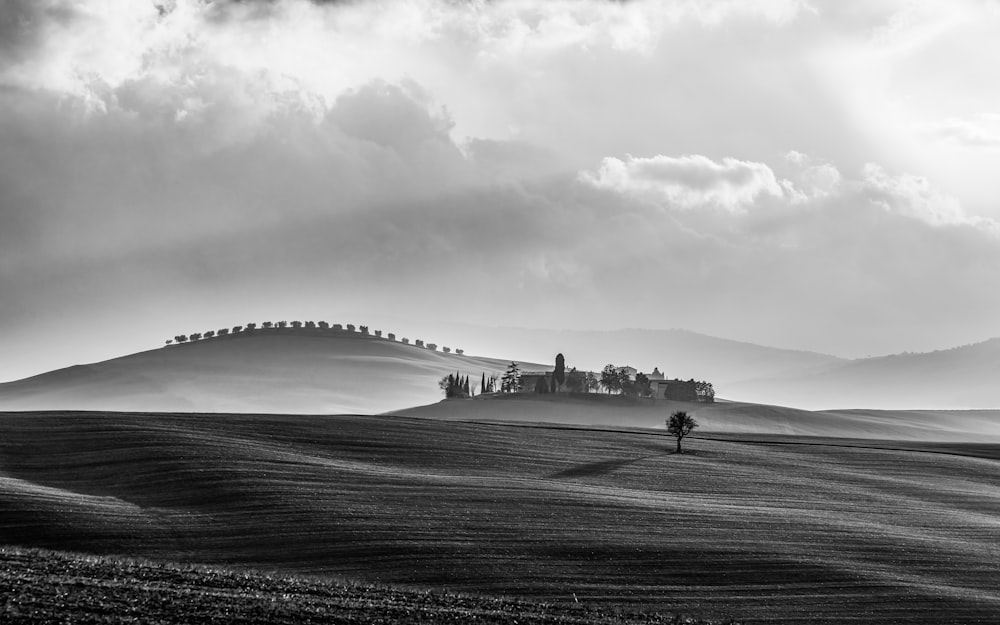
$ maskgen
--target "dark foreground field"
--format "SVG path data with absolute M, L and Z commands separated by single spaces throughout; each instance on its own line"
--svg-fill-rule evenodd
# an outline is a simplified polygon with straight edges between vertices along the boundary
M 88 623 L 108 625 L 127 623 L 194 625 L 205 623 L 271 625 L 311 623 L 354 624 L 385 623 L 475 623 L 485 625 L 623 625 L 628 624 L 697 625 L 692 619 L 654 614 L 623 613 L 577 604 L 551 604 L 427 591 L 412 591 L 291 576 L 267 575 L 259 572 L 89 556 L 39 550 L 0 548 L 0 623 L 7 625 L 42 625 L 52 623 Z
M 771 622 L 888 623 L 996 623 L 1000 618 L 1000 453 L 991 445 L 930 446 L 788 438 L 767 440 L 691 440 L 684 455 L 666 453 L 671 444 L 657 433 L 461 423 L 387 417 L 65 414 L 0 414 L 0 544 L 264 569 L 428 589 L 561 602 L 577 599 L 587 605 Z

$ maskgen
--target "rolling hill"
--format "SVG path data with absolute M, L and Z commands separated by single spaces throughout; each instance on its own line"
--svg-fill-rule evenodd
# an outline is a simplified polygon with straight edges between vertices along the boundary
M 465 421 L 541 423 L 606 427 L 664 428 L 666 418 L 673 410 L 684 410 L 696 418 L 700 433 L 731 433 L 933 442 L 1000 442 L 1000 410 L 962 411 L 886 411 L 874 410 L 808 411 L 780 406 L 724 401 L 708 404 L 662 401 L 652 403 L 642 400 L 595 394 L 561 396 L 522 394 L 492 396 L 471 400 L 452 400 L 391 412 L 395 415 Z
M 444 353 L 349 331 L 286 329 L 260 330 L 165 347 L 97 363 L 79 365 L 0 385 L 0 410 L 89 410 L 306 413 L 377 413 L 430 403 L 442 397 L 436 382 L 449 372 L 461 371 L 477 387 L 481 374 L 501 374 L 510 360 Z M 596 371 L 607 361 L 638 364 L 649 372 L 654 364 L 669 376 L 711 380 L 718 396 L 748 404 L 779 405 L 811 410 L 876 409 L 908 410 L 1000 409 L 1000 338 L 951 350 L 848 361 L 820 354 L 769 348 L 681 331 L 551 332 L 457 326 L 460 344 L 478 334 L 512 345 L 531 344 L 537 363 L 518 361 L 527 370 L 551 369 L 555 352 L 566 353 L 568 367 L 594 361 Z
M 510 361 L 443 353 L 355 332 L 282 329 L 256 331 L 160 348 L 93 364 L 75 366 L 0 385 L 0 410 L 79 410 L 290 413 L 326 414 L 333 413 L 374 413 L 436 401 L 442 396 L 437 384 L 442 376 L 459 371 L 477 386 L 483 374 L 502 373 Z M 522 367 L 542 370 L 546 366 L 521 362 Z
M 934 625 L 994 622 L 1000 610 L 997 575 L 1000 492 L 996 487 L 998 445 L 878 445 L 818 439 L 693 438 L 679 456 L 661 433 L 509 423 L 493 424 L 396 417 L 58 413 L 0 414 L 0 544 L 262 570 L 424 589 L 582 604 L 769 623 L 908 623 Z M 79 572 L 42 579 L 70 609 L 80 596 Z M 161 592 L 161 585 L 135 585 L 134 593 Z

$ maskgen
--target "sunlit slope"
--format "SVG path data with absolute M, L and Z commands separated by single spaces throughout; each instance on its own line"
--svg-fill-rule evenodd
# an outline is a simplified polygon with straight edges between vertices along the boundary
M 478 385 L 482 373 L 501 373 L 509 363 L 493 359 L 447 354 L 351 332 L 300 332 L 286 330 L 257 332 L 167 347 L 93 364 L 72 367 L 0 385 L 0 410 L 88 410 L 305 413 L 371 413 L 431 402 L 442 397 L 436 381 L 449 372 L 460 371 Z
M 727 395 L 754 402 L 762 401 L 815 409 L 867 408 L 880 409 L 1000 409 L 1000 339 L 992 339 L 977 344 L 927 353 L 903 354 L 852 361 L 821 370 L 790 373 L 774 376 L 756 375 L 746 381 L 730 383 L 724 389 Z
M 667 453 L 672 443 L 656 432 L 619 432 L 384 417 L 283 417 L 279 415 L 0 415 L 0 543 L 223 564 L 485 593 L 628 605 L 725 617 L 755 617 L 773 622 L 956 623 L 991 622 L 1000 611 L 997 586 L 1000 521 L 997 446 L 945 447 L 986 457 L 920 451 L 803 444 L 770 445 L 690 439 L 684 456 Z
M 661 401 L 651 402 L 604 395 L 560 396 L 528 394 L 471 400 L 452 400 L 396 411 L 391 414 L 463 421 L 520 421 L 597 426 L 663 428 L 672 411 L 683 410 L 696 417 L 700 432 L 718 432 L 919 441 L 1000 441 L 1000 411 L 888 411 L 866 410 L 827 412 L 814 412 L 784 407 L 723 401 L 712 404 Z

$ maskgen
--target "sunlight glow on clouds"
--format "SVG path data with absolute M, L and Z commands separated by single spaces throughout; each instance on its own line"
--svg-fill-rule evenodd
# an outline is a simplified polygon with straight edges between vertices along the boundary
M 997 84 L 981 84 L 974 49 L 994 50 L 982 4 L 972 1 L 914 9 L 893 1 L 860 5 L 795 1 L 494 1 L 396 0 L 318 4 L 301 0 L 266 2 L 95 0 L 13 0 L 0 6 L 0 316 L 1 344 L 42 323 L 66 328 L 66 310 L 90 320 L 142 311 L 163 318 L 155 331 L 136 321 L 121 333 L 135 344 L 151 334 L 173 336 L 182 317 L 195 327 L 201 309 L 242 322 L 247 306 L 260 306 L 260 315 L 329 316 L 340 306 L 410 309 L 431 318 L 536 326 L 675 326 L 780 345 L 866 353 L 945 346 L 996 334 L 1000 295 L 982 285 L 1000 282 L 995 173 L 998 111 Z M 941 284 L 942 297 L 927 304 L 927 279 Z
M 978 148 L 1000 148 L 1000 114 L 981 114 L 971 118 L 952 117 L 936 123 L 929 123 L 918 126 L 918 130 L 932 137 L 942 139 L 965 147 Z
M 979 227 L 1000 234 L 1000 224 L 994 220 L 985 218 L 971 218 L 967 216 L 956 199 L 931 190 L 928 179 L 910 174 L 894 176 L 887 174 L 882 167 L 873 163 L 869 163 L 864 166 L 863 176 L 866 189 L 870 194 L 871 200 L 888 211 L 922 220 L 932 225 L 952 225 L 961 224 Z

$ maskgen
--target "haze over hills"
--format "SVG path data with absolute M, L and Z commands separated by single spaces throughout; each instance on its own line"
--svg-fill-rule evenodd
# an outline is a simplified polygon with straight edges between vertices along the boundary
M 243 333 L 160 348 L 92 364 L 79 365 L 0 385 L 0 410 L 92 410 L 301 413 L 380 413 L 428 404 L 442 399 L 436 381 L 450 372 L 460 371 L 476 388 L 483 374 L 501 374 L 510 359 L 450 354 L 347 331 L 293 329 L 287 328 Z M 632 365 L 649 372 L 655 366 L 669 377 L 704 379 L 713 382 L 718 397 L 736 401 L 817 410 L 856 408 L 914 410 L 990 409 L 1000 407 L 1000 339 L 944 351 L 853 360 L 809 352 L 772 348 L 679 330 L 555 331 L 469 326 L 460 326 L 446 338 L 449 344 L 477 346 L 487 334 L 491 343 L 510 346 L 502 356 L 517 356 L 515 347 L 531 345 L 521 364 L 526 369 L 551 369 L 554 354 L 566 353 L 567 366 L 598 371 L 605 363 Z
M 824 369 L 851 361 L 839 357 L 815 352 L 771 347 L 707 335 L 682 329 L 557 330 L 510 327 L 492 327 L 468 324 L 451 324 L 448 328 L 448 339 L 478 353 L 487 353 L 500 358 L 520 358 L 548 363 L 555 353 L 565 353 L 568 366 L 597 371 L 608 363 L 633 366 L 642 371 L 650 371 L 655 367 L 669 377 L 690 378 L 711 380 L 719 389 L 730 383 L 750 378 L 785 375 Z M 415 321 L 405 324 L 429 335 L 432 326 Z
M 1000 407 L 1000 338 L 994 338 L 980 343 L 927 353 L 910 353 L 849 361 L 824 369 L 755 377 L 743 381 L 728 383 L 725 388 L 726 394 L 751 402 L 764 401 L 810 409 L 858 408 L 907 409 L 946 409 L 955 408 L 980 409 Z

